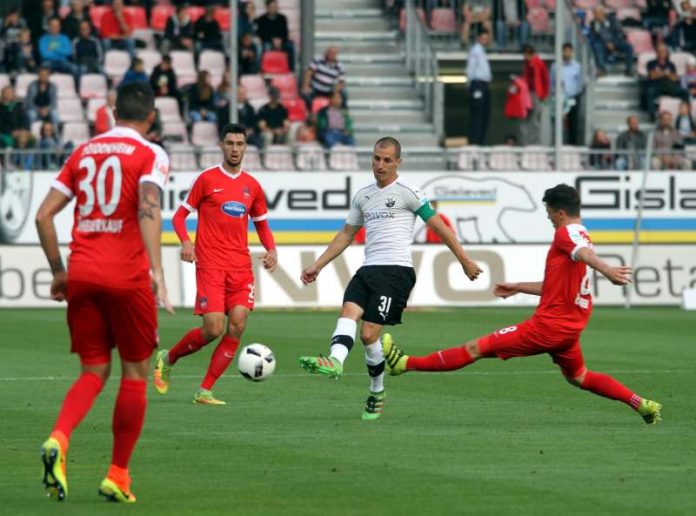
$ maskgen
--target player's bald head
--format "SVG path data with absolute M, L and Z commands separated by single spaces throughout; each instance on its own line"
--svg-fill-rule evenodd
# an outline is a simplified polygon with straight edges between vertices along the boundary
M 378 140 L 375 145 L 375 149 L 379 148 L 383 150 L 393 146 L 394 150 L 395 158 L 400 158 L 401 154 L 401 145 L 399 141 L 392 137 L 383 137 Z

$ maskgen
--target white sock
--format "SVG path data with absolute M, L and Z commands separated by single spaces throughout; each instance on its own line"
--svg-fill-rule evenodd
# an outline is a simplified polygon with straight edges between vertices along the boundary
M 330 357 L 336 359 L 342 364 L 344 363 L 354 343 L 355 336 L 357 329 L 357 322 L 348 318 L 342 317 L 337 320 L 336 327 L 332 337 L 332 340 L 330 348 Z
M 375 343 L 365 346 L 365 361 L 368 367 L 368 372 L 371 378 L 371 392 L 380 392 L 384 391 L 384 359 L 382 349 L 381 340 L 378 339 Z

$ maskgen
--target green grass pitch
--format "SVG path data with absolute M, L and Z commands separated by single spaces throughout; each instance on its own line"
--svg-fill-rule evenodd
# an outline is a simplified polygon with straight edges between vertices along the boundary
M 544 515 L 605 514 L 696 515 L 696 462 L 695 315 L 672 308 L 618 309 L 598 307 L 582 342 L 589 368 L 611 373 L 640 394 L 663 402 L 663 424 L 650 427 L 624 405 L 569 387 L 546 356 L 508 361 L 488 360 L 451 374 L 412 374 L 387 380 L 387 411 L 381 420 L 365 423 L 360 417 L 369 386 L 359 344 L 348 359 L 345 376 L 338 381 L 306 375 L 297 365 L 297 356 L 325 352 L 337 313 L 317 311 L 259 311 L 251 315 L 245 342 L 264 342 L 274 349 L 279 363 L 274 377 L 258 385 L 241 379 L 233 365 L 214 391 L 229 404 L 224 407 L 195 406 L 190 401 L 210 357 L 211 347 L 181 361 L 175 369 L 169 395 L 160 398 L 150 384 L 148 418 L 131 466 L 138 503 L 127 510 L 129 514 L 349 515 L 524 514 Z M 16 310 L 0 310 L 0 514 L 123 514 L 124 508 L 102 502 L 95 494 L 111 457 L 110 415 L 118 382 L 118 369 L 83 424 L 74 432 L 68 461 L 69 499 L 61 504 L 44 498 L 40 483 L 39 446 L 49 432 L 65 392 L 77 371 L 77 359 L 68 354 L 68 337 L 63 310 Z M 426 353 L 522 320 L 530 309 L 449 309 L 405 313 L 405 324 L 394 329 L 395 338 L 409 353 Z M 160 316 L 161 341 L 167 348 L 199 320 L 181 309 L 175 317 Z

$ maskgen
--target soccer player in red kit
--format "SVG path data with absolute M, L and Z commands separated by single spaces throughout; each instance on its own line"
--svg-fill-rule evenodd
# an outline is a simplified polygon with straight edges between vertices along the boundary
M 182 244 L 181 257 L 183 261 L 196 263 L 196 276 L 197 292 L 194 314 L 202 316 L 202 327 L 190 330 L 172 349 L 158 352 L 154 374 L 154 384 L 158 393 L 167 394 L 172 367 L 181 358 L 197 351 L 223 333 L 226 314 L 228 318 L 227 330 L 213 353 L 207 372 L 194 397 L 194 404 L 222 405 L 226 403 L 214 397 L 212 387 L 227 368 L 233 359 L 255 301 L 254 280 L 248 243 L 248 223 L 251 218 L 266 252 L 262 257 L 264 267 L 271 272 L 277 267 L 277 255 L 273 236 L 267 221 L 267 207 L 265 195 L 261 186 L 249 173 L 240 168 L 246 147 L 246 127 L 238 124 L 229 124 L 222 129 L 220 145 L 224 158 L 223 163 L 204 171 L 194 180 L 186 200 L 178 209 L 173 219 L 173 226 Z M 185 221 L 189 213 L 197 211 L 198 215 L 195 246 L 189 238 Z
M 43 482 L 48 494 L 62 501 L 67 496 L 66 459 L 71 433 L 88 413 L 110 374 L 112 348 L 117 347 L 120 356 L 122 375 L 112 420 L 114 442 L 110 468 L 98 491 L 101 495 L 112 501 L 131 503 L 136 499 L 130 490 L 129 461 L 142 428 L 146 409 L 146 386 L 150 357 L 157 344 L 156 301 L 172 312 L 165 289 L 160 252 L 161 226 L 160 199 L 169 171 L 169 160 L 163 149 L 143 139 L 155 118 L 153 93 L 148 84 L 134 83 L 119 89 L 116 104 L 116 127 L 76 148 L 65 164 L 39 209 L 36 218 L 38 234 L 52 272 L 51 297 L 58 301 L 67 300 L 67 317 L 73 352 L 80 356 L 81 375 L 67 393 L 53 430 L 41 449 L 44 468 Z M 74 222 L 67 273 L 60 255 L 53 218 L 75 197 Z
M 616 286 L 630 283 L 631 268 L 622 266 L 612 267 L 595 255 L 589 235 L 580 218 L 580 200 L 577 190 L 567 185 L 561 184 L 546 191 L 543 199 L 549 218 L 555 229 L 554 239 L 547 256 L 544 280 L 540 282 L 498 284 L 493 292 L 496 296 L 504 298 L 521 293 L 541 296 L 540 303 L 532 317 L 524 322 L 506 327 L 486 336 L 472 340 L 459 347 L 447 349 L 422 357 L 405 355 L 393 342 L 391 337 L 383 339 L 383 346 L 388 372 L 392 375 L 399 375 L 409 371 L 449 371 L 462 368 L 481 358 L 499 357 L 503 360 L 548 353 L 570 384 L 604 397 L 620 401 L 637 411 L 649 425 L 661 420 L 661 404 L 642 398 L 612 377 L 586 368 L 580 344 L 579 338 L 589 319 L 592 309 L 591 281 L 592 269 L 604 275 Z

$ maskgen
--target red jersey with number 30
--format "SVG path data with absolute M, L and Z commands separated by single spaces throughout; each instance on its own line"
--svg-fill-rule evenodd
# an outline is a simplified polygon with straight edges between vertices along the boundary
M 169 171 L 169 159 L 162 148 L 147 141 L 135 130 L 124 127 L 116 127 L 80 146 L 71 154 L 52 186 L 70 198 L 76 197 L 68 271 L 69 278 L 116 287 L 127 288 L 150 283 L 150 266 L 140 231 L 138 218 L 139 204 L 139 183 L 151 182 L 164 189 Z
M 256 179 L 243 170 L 235 174 L 230 174 L 220 165 L 204 170 L 194 181 L 185 201 L 181 204 L 191 212 L 198 212 L 195 248 L 198 268 L 225 270 L 234 270 L 250 268 L 251 262 L 248 244 L 248 225 L 250 217 L 253 222 L 261 221 L 267 218 L 267 205 L 263 189 Z
M 584 262 L 578 261 L 576 257 L 579 250 L 585 247 L 593 248 L 593 244 L 585 227 L 580 224 L 571 224 L 557 229 L 551 246 L 547 255 L 544 278 L 540 303 L 532 319 L 537 329 L 549 339 L 577 336 L 585 328 L 592 311 L 591 278 L 592 271 Z

